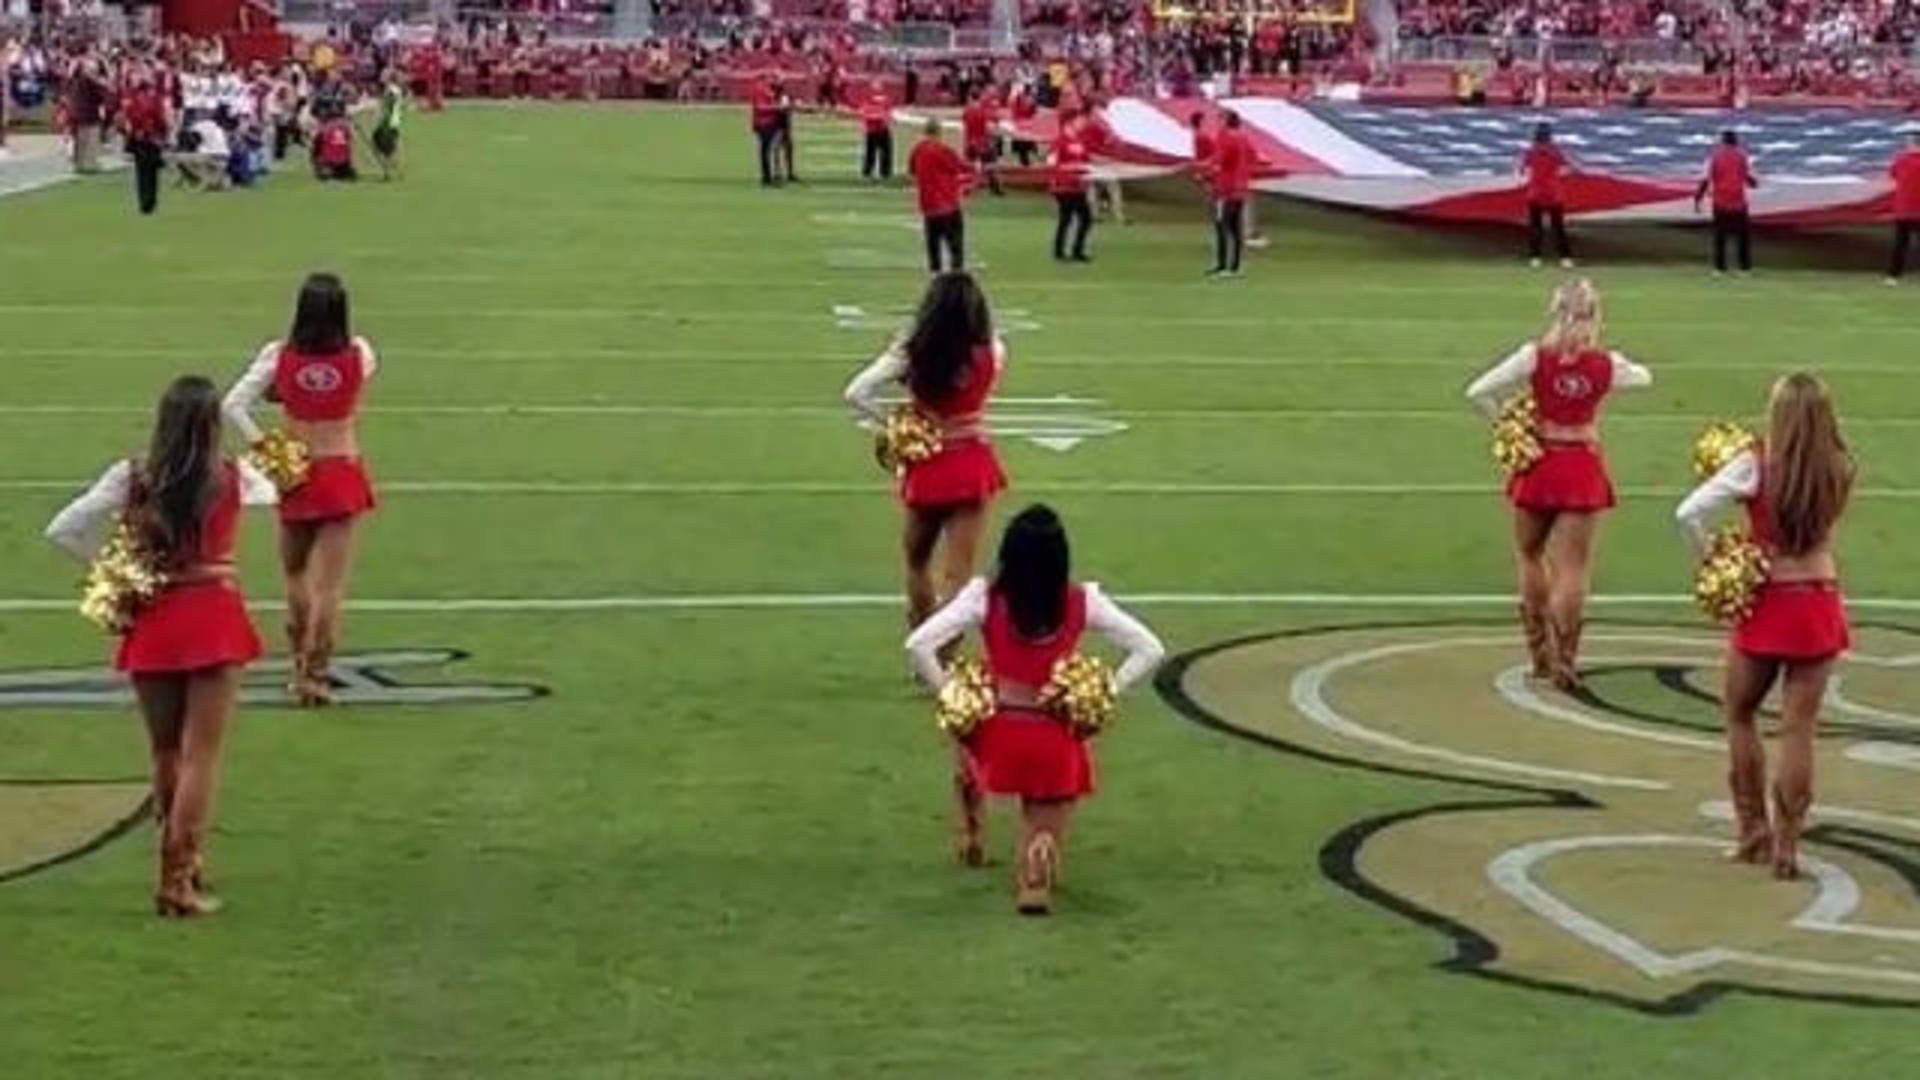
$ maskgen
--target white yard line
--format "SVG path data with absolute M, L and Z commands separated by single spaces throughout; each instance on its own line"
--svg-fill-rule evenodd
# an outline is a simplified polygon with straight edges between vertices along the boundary
M 361 411 L 368 414 L 458 417 L 621 417 L 687 419 L 815 419 L 839 421 L 850 416 L 845 406 L 784 403 L 711 405 L 701 404 L 585 403 L 494 403 L 367 406 Z M 1115 419 L 1219 422 L 1258 420 L 1293 422 L 1377 420 L 1440 422 L 1482 427 L 1486 421 L 1466 408 L 1114 408 L 1101 406 L 1100 416 Z M 106 404 L 0 404 L 0 417 L 123 415 L 148 415 L 153 410 L 150 403 Z M 1703 426 L 1709 418 L 1697 413 L 1622 412 L 1606 417 L 1609 425 L 1661 424 Z M 1008 416 L 1031 407 L 1096 405 L 1093 400 L 1056 395 L 996 399 L 996 405 L 1013 407 Z M 1849 427 L 1920 428 L 1920 416 L 1848 416 Z
M 376 483 L 382 492 L 424 495 L 634 496 L 870 496 L 887 491 L 889 483 L 878 476 L 871 482 L 821 481 L 646 481 L 436 480 L 383 480 Z M 1486 482 L 1448 483 L 1182 482 L 1173 481 L 1105 482 L 1025 480 L 1018 490 L 1062 494 L 1122 496 L 1292 496 L 1373 497 L 1427 496 L 1440 497 L 1495 497 L 1501 488 Z M 73 493 L 85 489 L 88 479 L 0 478 L 0 491 Z M 1680 498 L 1692 489 L 1678 486 L 1627 486 L 1616 490 L 1619 497 L 1635 499 Z M 1920 488 L 1880 488 L 1856 489 L 1852 497 L 1901 501 L 1920 499 Z
M 518 363 L 597 359 L 649 365 L 672 363 L 707 366 L 717 363 L 775 366 L 818 365 L 854 370 L 866 361 L 857 348 L 796 354 L 777 353 L 766 350 L 619 348 L 573 348 L 502 350 L 423 347 L 388 348 L 387 353 L 418 359 L 445 359 L 471 363 Z M 1202 354 L 1169 353 L 1133 357 L 1109 354 L 1058 354 L 1022 349 L 1016 362 L 1022 367 L 1152 368 L 1173 371 L 1195 367 L 1246 368 L 1445 368 L 1461 372 L 1462 382 L 1482 366 L 1482 354 L 1463 357 L 1394 355 L 1372 357 L 1350 353 L 1327 356 Z M 8 362 L 34 357 L 69 359 L 179 358 L 201 361 L 233 352 L 231 344 L 174 347 L 95 345 L 81 346 L 8 344 Z M 1786 366 L 1781 362 L 1760 359 L 1744 361 L 1662 360 L 1661 371 L 1732 371 L 1777 373 Z M 1819 365 L 1823 373 L 1878 374 L 1920 377 L 1920 365 L 1896 363 L 1850 363 L 1840 360 Z
M 538 597 L 353 598 L 348 602 L 353 611 L 364 613 L 567 613 L 617 611 L 724 611 L 898 608 L 904 601 L 896 593 L 789 592 Z M 1127 605 L 1194 608 L 1231 607 L 1370 608 L 1426 609 L 1476 607 L 1512 608 L 1514 596 L 1506 593 L 1319 593 L 1315 592 L 1241 593 L 1203 592 L 1137 592 L 1117 595 Z M 1682 594 L 1613 594 L 1590 597 L 1590 606 L 1665 606 L 1692 605 L 1692 597 Z M 0 598 L 0 613 L 73 613 L 77 603 L 73 598 Z M 1849 608 L 1895 612 L 1920 611 L 1920 598 L 1848 598 Z M 261 599 L 252 603 L 259 610 L 281 610 L 285 606 L 277 600 Z

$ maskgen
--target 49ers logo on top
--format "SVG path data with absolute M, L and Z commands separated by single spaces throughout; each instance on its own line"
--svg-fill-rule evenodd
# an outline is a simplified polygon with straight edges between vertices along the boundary
M 1593 396 L 1595 391 L 1591 380 L 1585 374 L 1575 371 L 1558 373 L 1554 376 L 1553 385 L 1555 393 L 1564 400 L 1584 400 Z
M 330 362 L 319 361 L 305 363 L 295 370 L 293 378 L 295 383 L 301 390 L 315 394 L 330 394 L 339 391 L 344 384 L 345 380 L 339 368 Z

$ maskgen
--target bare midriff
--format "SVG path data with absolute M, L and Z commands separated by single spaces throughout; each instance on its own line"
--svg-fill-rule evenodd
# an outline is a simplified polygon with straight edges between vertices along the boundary
M 289 434 L 307 446 L 311 458 L 337 457 L 358 458 L 357 424 L 353 418 L 338 420 L 299 420 L 289 417 L 288 422 Z
M 1813 582 L 1835 581 L 1838 577 L 1837 564 L 1828 545 L 1824 545 L 1805 554 L 1790 556 L 1774 553 L 1769 555 L 1769 581 L 1776 583 Z
M 1599 444 L 1599 428 L 1597 423 L 1577 425 L 1560 424 L 1542 420 L 1536 424 L 1536 434 L 1542 441 L 1549 442 Z

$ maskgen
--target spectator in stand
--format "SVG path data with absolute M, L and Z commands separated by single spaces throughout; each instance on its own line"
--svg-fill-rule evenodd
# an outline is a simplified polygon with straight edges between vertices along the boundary
M 868 181 L 885 181 L 892 177 L 893 144 L 891 130 L 892 103 L 884 79 L 875 79 L 859 110 L 865 134 L 861 174 Z
M 1713 273 L 1719 277 L 1726 272 L 1726 246 L 1729 239 L 1736 243 L 1739 270 L 1742 275 L 1751 274 L 1751 228 L 1747 191 L 1759 185 L 1752 172 L 1749 157 L 1740 145 L 1738 132 L 1730 129 L 1723 132 L 1721 143 L 1710 155 L 1705 174 L 1699 182 L 1694 197 L 1695 212 L 1700 213 L 1702 199 L 1711 191 L 1712 198 L 1713 246 Z
M 779 132 L 774 84 L 762 79 L 754 85 L 749 99 L 751 129 L 756 137 L 761 186 L 777 186 L 774 167 Z
M 1531 145 L 1524 151 L 1519 164 L 1519 172 L 1525 178 L 1528 224 L 1528 239 L 1530 266 L 1541 267 L 1546 228 L 1550 222 L 1561 267 L 1571 269 L 1574 265 L 1569 238 L 1566 230 L 1562 174 L 1569 170 L 1569 161 L 1553 140 L 1551 125 L 1543 122 L 1536 126 Z
M 72 158 L 74 171 L 79 174 L 91 174 L 100 171 L 99 157 L 102 127 L 107 109 L 108 87 L 94 57 L 88 56 L 76 61 L 66 93 L 68 113 L 73 143 Z
M 1049 188 L 1055 199 L 1058 213 L 1053 248 L 1054 258 L 1058 261 L 1091 262 L 1086 249 L 1092 222 L 1092 211 L 1088 194 L 1090 155 L 1078 117 L 1063 115 L 1059 134 L 1053 144 L 1049 159 Z M 1071 231 L 1071 256 L 1068 244 Z
M 1254 154 L 1238 114 L 1230 111 L 1225 114 L 1224 128 L 1216 141 L 1209 167 L 1215 206 L 1216 265 L 1207 276 L 1216 279 L 1239 277 L 1246 236 L 1244 210 L 1250 196 Z
M 910 153 L 906 166 L 915 183 L 919 209 L 923 218 L 927 258 L 930 272 L 937 275 L 943 271 L 942 252 L 943 246 L 948 257 L 945 269 L 958 271 L 965 268 L 962 200 L 970 178 L 970 166 L 942 138 L 941 121 L 931 117 L 925 124 L 923 137 Z
M 985 179 L 992 193 L 997 196 L 1004 194 L 997 175 L 997 151 L 993 125 L 996 116 L 991 87 L 982 87 L 963 110 L 962 119 L 966 157 Z
M 1894 183 L 1893 204 L 1894 234 L 1887 284 L 1897 285 L 1904 272 L 1910 244 L 1916 233 L 1920 233 L 1920 130 L 1910 133 L 1908 147 L 1896 155 L 1888 171 Z
M 151 215 L 157 208 L 160 175 L 164 166 L 163 150 L 172 127 L 171 107 L 155 78 L 142 66 L 136 66 L 133 72 L 126 98 L 122 103 L 120 115 L 126 150 L 133 162 L 137 204 L 142 215 Z

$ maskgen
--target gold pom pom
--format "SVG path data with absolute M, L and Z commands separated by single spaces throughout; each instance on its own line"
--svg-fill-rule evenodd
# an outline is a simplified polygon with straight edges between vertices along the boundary
M 165 587 L 167 579 L 140 543 L 133 529 L 123 519 L 117 525 L 89 567 L 79 607 L 80 614 L 107 633 L 124 633 L 129 629 L 137 612 Z
M 937 422 L 910 404 L 898 406 L 891 412 L 876 438 L 876 458 L 883 468 L 896 469 L 924 461 L 939 453 L 942 447 L 941 429 Z
M 994 684 L 983 664 L 974 658 L 961 658 L 953 664 L 937 697 L 935 713 L 937 726 L 949 736 L 959 739 L 966 738 L 983 722 L 994 713 L 997 706 Z
M 1768 578 L 1770 567 L 1763 550 L 1737 527 L 1728 527 L 1715 535 L 1696 574 L 1694 592 L 1697 603 L 1707 615 L 1725 624 L 1738 623 L 1750 614 L 1758 591 Z
M 1118 694 L 1113 672 L 1098 658 L 1082 654 L 1075 654 L 1056 661 L 1047 683 L 1040 693 L 1040 702 L 1058 716 L 1079 737 L 1088 738 L 1101 734 L 1112 724 L 1117 710 Z
M 306 482 L 310 466 L 310 452 L 306 444 L 279 430 L 266 432 L 251 444 L 248 461 L 273 483 L 281 493 L 292 491 Z
M 1710 478 L 1723 468 L 1734 458 L 1758 445 L 1758 438 L 1752 431 L 1737 423 L 1726 421 L 1707 424 L 1694 443 L 1692 458 L 1695 473 L 1702 480 Z
M 1531 392 L 1522 392 L 1507 400 L 1502 406 L 1493 426 L 1492 455 L 1496 463 L 1510 476 L 1524 473 L 1540 460 L 1544 453 L 1538 438 L 1536 402 Z

